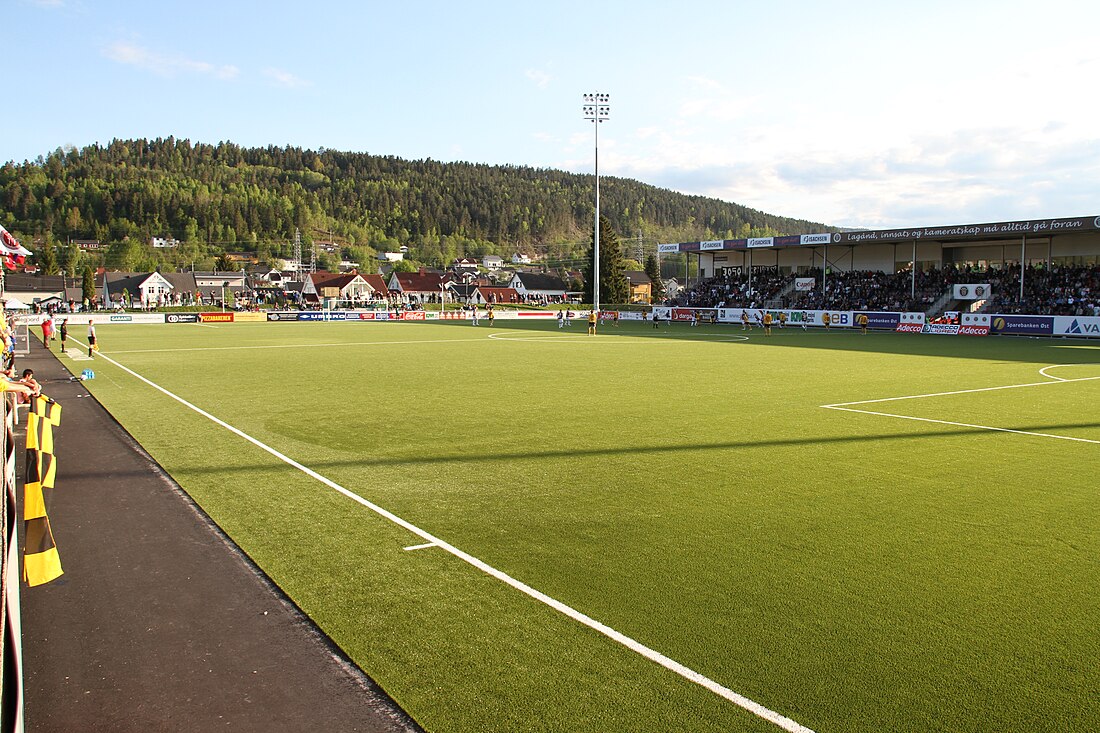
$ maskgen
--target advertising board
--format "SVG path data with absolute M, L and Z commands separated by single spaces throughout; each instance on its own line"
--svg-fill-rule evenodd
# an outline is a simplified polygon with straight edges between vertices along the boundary
M 1054 333 L 1060 335 L 1090 337 L 1100 337 L 1100 317 L 1076 316 L 1055 316 L 1054 321 Z
M 198 323 L 199 321 L 198 313 L 170 313 L 165 318 L 166 323 Z
M 1039 316 L 1004 314 L 992 314 L 991 319 L 991 333 L 995 334 L 1018 335 L 1054 335 L 1054 318 L 1047 316 Z
M 234 312 L 212 312 L 210 313 L 200 313 L 199 316 L 200 322 L 205 323 L 228 323 L 234 321 Z
M 125 314 L 112 314 L 108 317 L 102 318 L 101 322 L 108 323 L 124 323 L 147 324 L 160 324 L 165 323 L 165 315 L 160 313 L 129 313 Z

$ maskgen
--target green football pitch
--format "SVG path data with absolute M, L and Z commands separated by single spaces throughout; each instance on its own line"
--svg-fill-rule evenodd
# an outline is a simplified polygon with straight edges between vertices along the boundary
M 949 337 L 791 329 L 766 337 L 734 326 L 671 327 L 625 322 L 590 338 L 584 328 L 497 320 L 495 327 L 423 323 L 99 326 L 102 348 L 89 389 L 222 528 L 340 647 L 429 731 L 1100 731 L 1100 344 L 1069 340 Z

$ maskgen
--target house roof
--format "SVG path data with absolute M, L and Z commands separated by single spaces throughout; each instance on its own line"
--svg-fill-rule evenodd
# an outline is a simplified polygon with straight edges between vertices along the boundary
M 160 273 L 172 286 L 174 291 L 188 292 L 194 291 L 197 287 L 193 273 L 189 272 L 165 273 Z
M 439 292 L 442 282 L 440 275 L 436 273 L 394 273 L 401 291 L 406 292 Z
M 108 272 L 104 275 L 107 291 L 112 294 L 121 294 L 126 291 L 132 296 L 137 296 L 140 291 L 141 285 L 151 277 L 152 273 L 116 272 Z
M 309 276 L 316 288 L 329 287 L 334 287 L 341 290 L 358 277 L 358 273 L 335 273 L 324 271 L 312 273 Z
M 652 279 L 643 271 L 624 271 L 623 274 L 631 285 L 637 285 L 652 284 Z
M 362 274 L 361 276 L 374 291 L 384 296 L 388 296 L 389 290 L 384 278 L 379 274 Z
M 463 284 L 453 282 L 447 285 L 457 297 L 466 298 L 473 296 L 478 288 L 478 286 L 474 284 Z
M 52 276 L 48 275 L 31 275 L 23 273 L 12 272 L 5 275 L 4 280 L 5 290 L 25 292 L 45 291 L 52 292 L 57 292 L 62 290 L 64 286 L 63 277 L 59 275 Z M 75 280 L 70 277 L 70 281 Z
M 522 299 L 519 294 L 514 288 L 506 287 L 480 287 L 476 290 L 481 293 L 481 298 L 487 302 L 507 303 L 518 302 Z
M 525 289 L 537 291 L 563 291 L 567 290 L 567 285 L 559 276 L 547 274 L 528 272 L 516 272 L 515 275 L 522 283 Z

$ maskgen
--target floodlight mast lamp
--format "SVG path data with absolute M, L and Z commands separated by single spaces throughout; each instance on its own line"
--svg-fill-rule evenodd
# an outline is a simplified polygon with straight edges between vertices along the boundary
M 609 100 L 611 96 L 607 93 L 584 93 L 583 98 L 584 104 L 582 108 L 585 119 L 592 121 L 595 126 L 594 160 L 595 166 L 595 201 L 594 234 L 593 299 L 593 309 L 598 313 L 600 309 L 600 291 L 599 287 L 600 259 L 600 206 L 598 156 L 598 138 L 599 124 L 609 118 L 610 111 Z

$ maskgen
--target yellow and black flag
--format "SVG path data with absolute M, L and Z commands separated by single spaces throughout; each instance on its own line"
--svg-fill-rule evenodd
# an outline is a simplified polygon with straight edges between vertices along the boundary
M 45 489 L 53 489 L 56 475 L 56 465 L 54 453 L 53 428 L 60 424 L 61 405 L 44 396 L 33 397 L 28 412 L 26 442 L 26 476 L 24 488 L 25 549 L 24 554 L 24 578 L 31 587 L 49 582 L 60 576 L 63 572 L 47 514 Z

